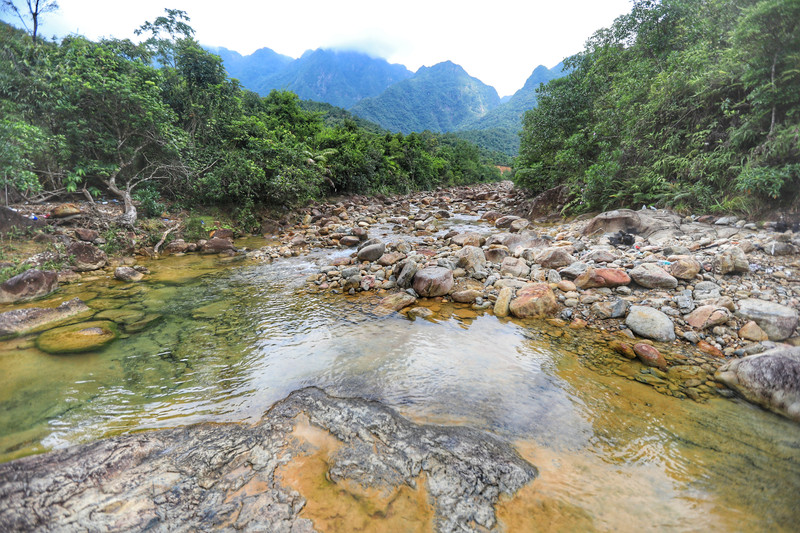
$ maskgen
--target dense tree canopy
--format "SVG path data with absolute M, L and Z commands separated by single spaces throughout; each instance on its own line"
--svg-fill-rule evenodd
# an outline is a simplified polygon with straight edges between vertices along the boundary
M 679 208 L 748 209 L 770 205 L 797 203 L 800 186 L 800 1 L 788 0 L 636 0 L 630 14 L 620 17 L 610 28 L 598 31 L 589 41 L 586 49 L 566 62 L 572 73 L 540 88 L 538 106 L 525 114 L 519 159 L 515 166 L 517 182 L 537 193 L 557 184 L 568 184 L 576 197 L 572 209 L 584 210 L 645 203 Z
M 146 39 L 140 45 L 127 40 L 106 39 L 95 43 L 79 36 L 35 45 L 24 33 L 2 24 L 0 35 L 0 180 L 27 198 L 82 192 L 86 195 L 111 192 L 125 201 L 129 224 L 137 217 L 131 198 L 140 183 L 156 184 L 161 193 L 185 204 L 235 204 L 240 221 L 255 225 L 254 212 L 259 205 L 289 206 L 332 193 L 394 192 L 496 179 L 500 175 L 468 141 L 431 134 L 393 135 L 373 126 L 363 127 L 344 111 L 301 103 L 294 93 L 274 91 L 264 98 L 245 90 L 227 76 L 220 58 L 199 47 L 184 11 L 166 10 L 165 15 L 143 25 L 138 32 Z

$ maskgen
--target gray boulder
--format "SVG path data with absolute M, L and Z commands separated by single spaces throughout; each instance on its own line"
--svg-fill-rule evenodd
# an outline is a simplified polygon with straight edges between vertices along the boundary
M 780 347 L 762 353 L 734 360 L 719 368 L 715 375 L 715 379 L 736 391 L 748 400 L 800 423 L 800 347 Z
M 631 306 L 630 310 L 626 318 L 625 323 L 633 332 L 642 337 L 664 342 L 670 342 L 676 339 L 673 322 L 668 316 L 659 310 L 646 306 Z
M 58 277 L 55 271 L 43 271 L 35 269 L 31 269 L 15 276 L 0 284 L 0 303 L 11 303 L 29 300 L 46 295 L 58 288 Z
M 385 250 L 385 244 L 381 242 L 376 243 L 368 245 L 360 248 L 357 254 L 358 261 L 370 261 L 368 262 L 377 261 L 384 254 Z
M 790 337 L 797 326 L 800 317 L 795 309 L 776 303 L 758 299 L 744 299 L 739 301 L 739 307 L 736 314 L 745 319 L 755 321 L 760 328 L 768 335 L 770 340 L 781 341 Z

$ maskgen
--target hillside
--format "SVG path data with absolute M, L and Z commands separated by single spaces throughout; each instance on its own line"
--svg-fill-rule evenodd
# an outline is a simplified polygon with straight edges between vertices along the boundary
M 380 95 L 388 86 L 413 76 L 411 72 L 401 65 L 388 63 L 385 59 L 375 58 L 359 52 L 318 49 L 313 51 L 309 51 L 299 58 L 287 64 L 280 71 L 259 80 L 258 85 L 247 87 L 264 96 L 274 89 L 292 91 L 302 99 L 325 102 L 340 107 L 349 108 L 364 98 Z
M 459 129 L 465 124 L 484 115 L 500 104 L 500 99 L 495 89 L 468 75 L 462 67 L 448 61 L 433 66 L 420 68 L 413 77 L 393 85 L 379 96 L 362 100 L 350 109 L 354 114 L 376 123 L 389 130 L 407 133 L 414 131 L 452 132 Z
M 223 61 L 225 69 L 229 77 L 239 80 L 245 88 L 251 89 L 259 85 L 264 78 L 271 76 L 284 69 L 293 61 L 291 57 L 279 54 L 269 48 L 262 48 L 249 55 L 244 56 L 235 51 L 222 47 L 205 47 L 211 52 L 219 56 Z

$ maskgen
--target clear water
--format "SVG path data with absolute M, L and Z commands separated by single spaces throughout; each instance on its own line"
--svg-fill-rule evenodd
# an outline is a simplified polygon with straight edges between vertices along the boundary
M 433 320 L 410 320 L 401 315 L 376 313 L 376 298 L 326 295 L 306 291 L 305 278 L 331 259 L 327 251 L 264 265 L 204 256 L 171 257 L 147 264 L 153 273 L 145 284 L 125 284 L 102 276 L 63 288 L 52 298 L 34 305 L 53 305 L 79 295 L 97 309 L 117 308 L 161 317 L 146 329 L 117 340 L 101 352 L 66 356 L 49 355 L 35 349 L 32 336 L 0 342 L 0 461 L 125 432 L 178 426 L 203 421 L 255 421 L 276 401 L 302 386 L 315 385 L 337 395 L 376 398 L 416 421 L 480 427 L 510 442 L 541 469 L 541 477 L 498 510 L 506 530 L 672 530 L 793 531 L 800 518 L 800 426 L 741 401 L 720 399 L 701 404 L 660 395 L 648 386 L 614 375 L 604 375 L 589 368 L 581 355 L 606 348 L 588 332 L 557 331 L 539 322 L 512 321 L 474 312 L 465 306 L 429 302 L 436 313 Z

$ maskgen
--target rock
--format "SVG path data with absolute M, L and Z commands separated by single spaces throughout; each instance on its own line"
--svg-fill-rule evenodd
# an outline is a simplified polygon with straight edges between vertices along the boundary
M 389 266 L 393 265 L 401 260 L 405 258 L 405 254 L 398 252 L 391 252 L 389 253 L 384 253 L 377 261 L 378 264 L 382 266 Z
M 715 379 L 737 392 L 750 401 L 800 423 L 800 347 L 779 347 L 762 353 L 734 360 L 722 366 L 715 374 Z
M 353 247 L 358 245 L 361 241 L 358 236 L 352 235 L 345 235 L 339 239 L 339 245 L 346 247 Z
M 768 335 L 758 326 L 756 322 L 751 320 L 746 323 L 738 332 L 739 337 L 743 339 L 758 342 L 769 340 Z
M 668 316 L 660 311 L 650 307 L 634 305 L 630 309 L 625 321 L 625 324 L 636 334 L 642 337 L 664 342 L 670 342 L 676 339 L 673 322 Z
M 481 216 L 481 220 L 486 220 L 491 222 L 495 221 L 503 216 L 502 214 L 496 211 L 487 211 Z
M 620 340 L 615 339 L 609 342 L 609 346 L 611 349 L 629 359 L 633 359 L 636 358 L 636 354 L 631 346 L 627 343 Z
M 724 353 L 717 348 L 706 341 L 702 340 L 699 340 L 696 345 L 697 349 L 707 354 L 720 358 L 724 357 Z
M 645 343 L 638 343 L 633 346 L 633 351 L 642 363 L 651 367 L 656 367 L 662 370 L 666 370 L 666 362 L 662 354 L 654 347 Z
M 36 269 L 30 269 L 7 280 L 0 285 L 0 303 L 12 303 L 26 301 L 46 295 L 52 292 L 58 288 L 58 276 L 56 272 L 52 271 L 43 271 Z
M 542 268 L 553 269 L 564 267 L 572 264 L 575 261 L 570 252 L 561 247 L 551 247 L 543 250 L 535 257 L 534 261 L 538 264 L 542 266 Z
M 625 316 L 630 306 L 628 301 L 618 298 L 609 302 L 598 302 L 592 305 L 591 310 L 597 317 L 602 319 L 615 318 L 620 318 Z
M 469 246 L 480 247 L 485 243 L 486 239 L 478 233 L 472 232 L 460 234 L 451 237 L 451 243 L 464 247 L 465 246 Z
M 780 242 L 776 241 L 768 243 L 763 246 L 763 250 L 768 254 L 772 256 L 778 256 L 793 255 L 797 253 L 797 248 L 793 245 L 789 243 L 785 242 Z
M 440 267 L 428 267 L 416 272 L 413 281 L 413 288 L 421 297 L 434 297 L 446 295 L 453 288 L 454 282 L 452 271 L 446 268 Z
M 590 268 L 588 264 L 581 262 L 575 262 L 566 267 L 559 270 L 560 275 L 564 278 L 575 279 L 579 276 L 584 273 Z
M 385 245 L 382 241 L 377 243 L 368 245 L 363 247 L 358 250 L 357 257 L 358 261 L 367 261 L 369 262 L 376 261 L 383 256 L 385 249 Z
M 694 288 L 694 300 L 706 300 L 718 298 L 721 296 L 720 287 L 716 284 L 710 281 L 703 281 L 696 284 Z
M 676 278 L 672 276 L 663 269 L 657 265 L 652 263 L 644 263 L 632 269 L 629 273 L 630 277 L 638 284 L 646 288 L 656 288 L 671 289 L 677 287 L 678 282 Z
M 133 268 L 125 266 L 121 266 L 116 268 L 114 274 L 115 278 L 121 281 L 132 282 L 136 282 L 140 281 L 144 278 L 144 274 L 138 271 Z
M 231 240 L 217 237 L 212 237 L 203 244 L 199 250 L 203 253 L 222 253 L 236 250 Z M 293 245 L 298 245 L 300 244 L 293 243 Z
M 416 424 L 375 401 L 335 398 L 314 387 L 296 391 L 270 408 L 256 424 L 210 423 L 157 431 L 139 432 L 28 457 L 0 465 L 0 493 L 4 494 L 2 520 L 5 531 L 133 531 L 181 529 L 187 531 L 259 531 L 304 533 L 329 530 L 328 515 L 316 515 L 306 500 L 315 496 L 301 480 L 329 485 L 329 489 L 351 503 L 344 516 L 350 516 L 354 509 L 366 509 L 355 517 L 395 514 L 394 522 L 372 524 L 379 530 L 489 531 L 497 528 L 496 505 L 536 479 L 539 472 L 512 447 L 483 431 L 465 427 Z M 402 513 L 394 513 L 395 496 L 408 501 Z
M 483 293 L 484 292 L 472 289 L 463 290 L 454 292 L 451 295 L 452 300 L 459 303 L 473 303 L 479 298 L 483 296 Z
M 593 218 L 585 227 L 583 231 L 583 235 L 594 235 L 606 233 L 616 233 L 620 231 L 638 234 L 644 237 L 650 237 L 657 233 L 666 234 L 679 230 L 681 220 L 679 216 L 663 210 L 655 211 L 635 211 L 627 209 L 621 209 L 603 213 Z
M 753 320 L 768 336 L 771 341 L 781 341 L 790 337 L 798 324 L 799 316 L 797 310 L 780 304 L 758 299 L 744 299 L 739 301 L 739 308 L 735 314 L 748 320 Z
M 525 261 L 522 259 L 509 256 L 503 259 L 500 269 L 500 274 L 504 276 L 508 275 L 519 278 L 527 278 L 530 274 L 530 269 Z
M 576 286 L 572 281 L 566 280 L 562 280 L 557 283 L 557 288 L 563 292 L 570 292 L 578 290 Z
M 701 264 L 696 260 L 689 258 L 679 258 L 671 262 L 667 269 L 670 274 L 676 278 L 684 280 L 693 280 L 701 270 Z
M 225 239 L 233 241 L 234 237 L 234 233 L 232 229 L 226 228 L 219 228 L 211 231 L 209 235 L 210 238 L 216 238 Z
M 520 218 L 512 221 L 508 227 L 509 231 L 513 233 L 518 232 L 526 228 L 531 224 L 527 219 Z
M 750 271 L 749 264 L 745 253 L 738 246 L 734 246 L 718 254 L 715 258 L 714 264 L 716 271 L 721 274 L 738 273 L 745 273 Z
M 414 304 L 418 300 L 410 294 L 403 292 L 399 292 L 390 295 L 384 298 L 380 301 L 379 306 L 394 311 L 399 311 L 404 308 Z
M 455 254 L 457 261 L 456 266 L 463 269 L 469 273 L 484 269 L 486 264 L 486 258 L 482 249 L 476 246 L 470 245 L 466 245 Z
M 91 312 L 90 308 L 77 297 L 54 308 L 42 308 L 36 307 L 12 310 L 0 313 L 0 337 L 14 336 L 32 332 L 56 325 L 61 322 L 87 312 Z
M 510 254 L 507 248 L 491 248 L 485 251 L 485 256 L 486 260 L 495 263 L 501 263 L 504 258 L 509 256 Z
M 108 321 L 90 321 L 57 328 L 49 330 L 39 335 L 36 340 L 37 347 L 42 351 L 53 354 L 66 354 L 90 351 L 101 348 L 117 338 L 118 334 L 116 323 Z
M 595 263 L 610 263 L 616 260 L 617 256 L 611 252 L 606 250 L 599 249 L 593 250 L 584 256 L 583 257 L 583 261 L 592 261 Z
M 75 228 L 75 235 L 79 240 L 87 242 L 92 242 L 100 236 L 99 232 L 93 229 L 79 228 Z
M 105 252 L 94 246 L 88 243 L 78 242 L 73 242 L 66 246 L 65 255 L 69 257 L 73 260 L 72 269 L 79 272 L 97 270 L 104 267 L 107 263 L 107 257 Z
M 732 316 L 727 308 L 710 305 L 703 305 L 685 317 L 687 323 L 694 328 L 702 330 L 726 323 Z
M 411 287 L 414 277 L 417 272 L 417 266 L 415 262 L 409 260 L 402 264 L 402 268 L 400 269 L 400 273 L 397 278 L 397 283 L 398 287 L 403 288 L 407 288 Z
M 575 284 L 578 288 L 583 289 L 603 287 L 614 287 L 629 284 L 631 280 L 628 274 L 624 271 L 620 269 L 608 268 L 589 268 L 575 279 Z M 561 273 L 563 276 L 564 272 L 562 269 Z
M 65 218 L 80 215 L 81 211 L 79 207 L 75 204 L 69 203 L 65 203 L 57 206 L 52 209 L 50 213 L 50 217 L 55 218 Z
M 517 318 L 539 318 L 555 316 L 558 311 L 558 305 L 554 293 L 547 284 L 541 283 L 535 284 L 528 284 L 518 290 L 516 296 L 509 304 L 509 312 Z
M 509 314 L 509 306 L 514 293 L 514 290 L 510 287 L 503 287 L 499 293 L 493 309 L 495 316 L 500 317 L 507 317 Z
M 411 318 L 428 318 L 434 315 L 432 310 L 426 307 L 415 307 L 408 309 L 407 316 Z
M 177 239 L 172 241 L 165 246 L 164 251 L 171 254 L 185 253 L 190 245 L 182 239 Z
M 502 229 L 509 228 L 514 221 L 520 219 L 520 217 L 512 215 L 508 215 L 498 218 L 495 222 L 495 226 Z

